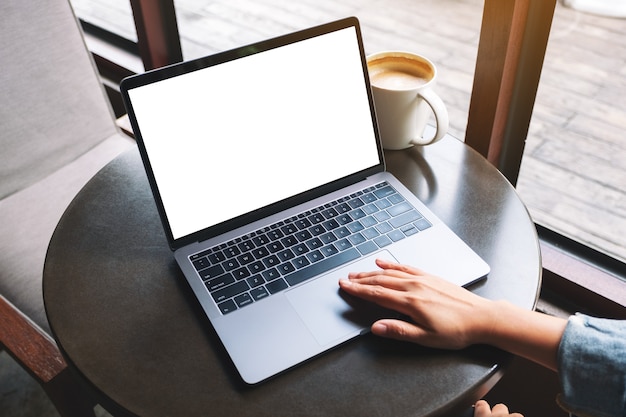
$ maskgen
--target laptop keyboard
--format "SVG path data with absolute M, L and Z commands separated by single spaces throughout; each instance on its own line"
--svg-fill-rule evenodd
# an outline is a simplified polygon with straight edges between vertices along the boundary
M 386 181 L 366 189 L 248 234 L 189 257 L 222 313 L 227 314 L 326 272 L 428 228 L 432 225 Z

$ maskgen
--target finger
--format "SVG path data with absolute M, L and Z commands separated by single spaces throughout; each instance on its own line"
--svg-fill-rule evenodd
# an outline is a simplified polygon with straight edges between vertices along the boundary
M 388 275 L 379 272 L 378 274 L 356 277 L 349 276 L 348 279 L 351 283 L 360 285 L 360 290 L 365 290 L 368 288 L 373 291 L 378 287 L 382 289 L 394 290 L 400 292 L 410 291 L 413 286 L 415 285 L 410 278 L 402 276 Z
M 424 271 L 414 267 L 407 265 L 401 264 L 387 260 L 383 259 L 376 259 L 376 263 L 381 269 L 386 270 L 394 270 L 410 274 L 411 275 L 417 275 L 419 276 L 424 275 Z
M 491 409 L 489 405 L 486 401 L 482 400 L 478 400 L 480 401 L 477 401 L 474 407 L 474 417 L 489 417 L 493 414 L 491 414 Z
M 401 320 L 389 319 L 383 319 L 374 323 L 371 328 L 372 333 L 379 336 L 402 341 L 407 341 L 415 343 L 419 343 L 429 335 L 422 329 L 416 325 Z
M 397 269 L 385 269 L 383 270 L 367 271 L 357 272 L 353 272 L 348 274 L 348 278 L 354 280 L 361 280 L 373 277 L 381 276 L 396 277 L 405 279 L 412 276 L 407 273 Z
M 357 279 L 379 275 L 402 276 L 404 277 L 409 276 L 419 276 L 424 275 L 423 271 L 419 269 L 406 265 L 401 264 L 383 259 L 376 259 L 376 263 L 382 270 L 368 271 L 356 272 L 349 274 L 350 278 Z
M 494 417 L 523 417 L 521 414 L 517 413 L 510 414 L 507 406 L 503 404 L 497 404 L 492 408 L 491 415 Z
M 375 280 L 376 284 L 356 282 L 352 280 L 341 279 L 339 283 L 340 288 L 347 293 L 357 297 L 377 304 L 383 307 L 398 311 L 404 314 L 409 314 L 406 303 L 403 296 L 404 291 L 392 288 L 395 286 L 388 282 L 379 286 L 380 280 Z

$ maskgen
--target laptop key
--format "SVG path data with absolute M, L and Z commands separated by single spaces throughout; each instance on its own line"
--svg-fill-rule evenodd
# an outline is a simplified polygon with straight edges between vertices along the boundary
M 326 219 L 331 219 L 339 215 L 339 214 L 334 208 L 331 208 L 324 210 L 322 213 Z
M 241 254 L 241 251 L 235 246 L 225 248 L 223 252 L 224 254 L 227 258 L 231 258 Z
M 248 277 L 252 275 L 251 274 L 249 270 L 245 267 L 244 267 L 236 269 L 232 272 L 233 276 L 238 280 L 240 280 Z
M 281 231 L 286 235 L 291 235 L 295 233 L 298 230 L 296 226 L 292 224 L 287 224 L 281 228 Z
M 343 238 L 348 236 L 352 233 L 345 227 L 341 227 L 341 228 L 335 230 L 334 233 L 338 238 Z
M 312 225 L 310 221 L 306 219 L 299 219 L 299 220 L 295 222 L 296 228 L 297 226 L 299 230 L 305 229 L 311 226 Z
M 288 236 L 284 238 L 281 241 L 285 247 L 290 247 L 298 243 L 298 241 L 296 237 L 294 236 Z
M 271 268 L 276 266 L 280 264 L 280 261 L 276 255 L 273 255 L 263 259 L 263 262 L 264 264 L 267 268 Z
M 229 273 L 224 275 L 213 278 L 205 282 L 206 286 L 211 293 L 217 290 L 233 283 L 236 281 L 232 274 Z
M 375 251 L 379 249 L 377 245 L 373 242 L 371 241 L 367 241 L 357 246 L 358 251 L 363 255 L 366 255 Z
M 399 228 L 407 224 L 418 220 L 423 217 L 418 211 L 414 209 L 410 211 L 393 218 L 388 222 L 395 228 Z
M 193 264 L 197 271 L 199 271 L 210 266 L 211 265 L 207 257 L 203 257 L 193 261 Z
M 374 191 L 375 196 L 380 199 L 381 199 L 396 193 L 396 192 L 393 188 L 389 186 L 385 186 L 384 188 L 378 189 Z
M 371 203 L 377 200 L 377 198 L 375 195 L 371 193 L 368 193 L 364 195 L 360 198 L 366 203 Z
M 272 268 L 263 272 L 262 273 L 262 277 L 268 282 L 272 281 L 277 278 L 280 277 L 280 274 L 276 268 Z
M 283 237 L 285 235 L 279 230 L 274 229 L 276 230 L 271 230 L 271 231 L 267 233 L 267 235 L 272 241 L 277 240 Z
M 238 263 L 239 261 L 240 265 L 246 265 L 254 261 L 255 260 L 254 256 L 250 253 L 246 253 L 237 257 Z
M 217 277 L 225 272 L 224 268 L 220 265 L 218 264 L 203 270 L 199 272 L 200 277 L 205 281 L 213 278 Z
M 327 257 L 333 256 L 335 254 L 339 252 L 339 250 L 332 244 L 330 245 L 324 246 L 321 250 L 322 253 Z
M 394 194 L 388 197 L 389 201 L 393 204 L 397 204 L 401 203 L 405 201 L 404 197 L 399 194 Z
M 350 214 L 352 218 L 356 220 L 366 217 L 367 215 L 362 209 L 358 208 L 357 209 L 352 211 Z
M 275 280 L 266 284 L 266 288 L 269 292 L 270 294 L 274 294 L 287 288 L 288 286 L 286 282 L 281 278 L 276 280 Z
M 263 287 L 258 287 L 260 288 L 255 288 L 250 291 L 250 293 L 252 297 L 255 301 L 257 301 L 270 295 L 267 290 Z
M 268 245 L 267 246 L 268 249 L 270 253 L 275 253 L 285 248 L 284 247 L 280 242 L 273 242 Z
M 256 261 L 248 266 L 248 268 L 252 274 L 257 273 L 262 271 L 266 269 L 265 265 L 260 261 Z
M 419 232 L 419 231 L 416 227 L 411 224 L 403 226 L 400 230 L 407 236 L 411 236 Z
M 336 210 L 340 213 L 346 213 L 352 210 L 352 207 L 347 203 L 340 203 L 336 208 Z
M 340 240 L 334 244 L 337 249 L 341 251 L 343 251 L 348 249 L 353 246 L 347 239 L 342 239 Z
M 250 240 L 244 240 L 244 241 L 238 244 L 238 246 L 242 252 L 246 252 L 251 250 L 255 247 L 252 241 Z
M 388 222 L 383 222 L 376 226 L 375 227 L 377 231 L 381 234 L 385 234 L 389 232 L 394 229 Z
M 391 244 L 392 242 L 390 238 L 386 235 L 382 235 L 374 239 L 374 242 L 381 248 L 382 248 Z
M 237 308 L 235 302 L 231 299 L 228 300 L 222 303 L 218 304 L 218 306 L 222 314 L 227 314 L 233 311 L 237 310 Z
M 320 213 L 315 213 L 308 217 L 312 224 L 316 224 L 320 223 L 325 220 L 324 216 Z
M 305 243 L 302 243 L 297 245 L 292 248 L 293 252 L 297 255 L 302 255 L 308 252 L 309 252 L 309 248 L 307 247 Z
M 360 198 L 357 198 L 350 200 L 348 203 L 351 208 L 355 209 L 364 205 L 365 204 Z
M 290 262 L 285 262 L 277 267 L 278 271 L 283 275 L 287 275 L 292 272 L 296 270 L 296 267 Z
M 360 233 L 358 233 L 351 235 L 348 239 L 352 245 L 359 245 L 366 241 L 365 237 Z
M 269 243 L 270 240 L 268 236 L 263 234 L 263 235 L 256 236 L 256 237 L 252 239 L 253 243 L 258 247 L 261 247 L 268 243 Z
M 250 286 L 250 287 L 255 288 L 265 283 L 265 281 L 260 274 L 257 274 L 247 279 L 247 281 Z
M 309 241 L 305 242 L 308 248 L 312 250 L 322 247 L 323 245 L 322 241 L 318 238 L 313 238 L 315 239 L 310 239 Z
M 222 263 L 222 265 L 226 271 L 230 271 L 235 269 L 236 268 L 240 267 L 240 264 L 234 259 L 230 259 L 232 260 L 228 260 Z
M 405 202 L 401 203 L 391 207 L 386 211 L 393 217 L 395 217 L 412 209 L 412 207 L 409 203 Z
M 309 229 L 309 231 L 313 236 L 317 236 L 325 232 L 327 230 L 321 225 L 315 225 Z
M 296 271 L 289 275 L 285 276 L 285 280 L 289 283 L 290 286 L 296 285 L 304 281 L 328 271 L 360 257 L 359 253 L 356 249 L 352 248 L 336 255 L 325 259 L 310 266 Z
M 278 258 L 283 262 L 284 262 L 291 259 L 295 257 L 294 253 L 289 249 L 287 249 L 277 253 Z
M 243 280 L 224 288 L 212 293 L 212 296 L 216 303 L 219 303 L 242 293 L 249 289 L 247 282 Z
M 310 261 L 304 256 L 300 256 L 292 261 L 293 265 L 298 269 L 300 269 L 309 265 L 310 265 Z
M 241 308 L 247 305 L 252 303 L 253 301 L 252 297 L 247 293 L 244 293 L 234 298 L 234 300 L 238 307 Z
M 421 231 L 425 230 L 430 227 L 432 226 L 430 222 L 424 218 L 422 218 L 414 223 L 415 226 Z
M 394 242 L 401 240 L 405 238 L 405 234 L 400 230 L 393 230 L 386 235 Z
M 332 242 L 337 240 L 337 239 L 336 235 L 331 232 L 329 232 L 322 235 L 318 238 L 325 244 L 328 244 Z
M 221 251 L 220 251 L 210 254 L 208 257 L 212 264 L 216 264 L 221 262 L 225 260 L 226 258 Z
M 323 259 L 324 257 L 320 251 L 318 250 L 314 250 L 314 251 L 309 253 L 306 255 L 307 259 L 309 259 L 311 263 L 314 263 L 319 261 Z

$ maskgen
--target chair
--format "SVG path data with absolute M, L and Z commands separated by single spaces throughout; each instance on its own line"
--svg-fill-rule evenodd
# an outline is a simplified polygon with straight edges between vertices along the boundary
M 0 53 L 2 57 L 2 70 L 0 74 L 0 245 L 0 345 L 42 385 L 61 415 L 93 415 L 93 405 L 71 373 L 51 336 L 51 330 L 45 315 L 42 293 L 42 273 L 48 243 L 63 212 L 80 189 L 97 171 L 122 151 L 133 146 L 133 141 L 118 131 L 110 106 L 82 37 L 82 33 L 67 0 L 3 0 L 0 4 Z

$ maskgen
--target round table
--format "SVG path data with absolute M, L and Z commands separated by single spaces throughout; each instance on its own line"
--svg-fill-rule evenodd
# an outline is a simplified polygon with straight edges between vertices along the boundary
M 435 350 L 367 335 L 356 339 L 261 384 L 251 387 L 242 382 L 186 283 L 167 244 L 137 149 L 133 149 L 115 159 L 91 180 L 68 207 L 50 243 L 44 273 L 44 300 L 51 329 L 70 366 L 82 377 L 104 407 L 116 415 L 167 416 L 347 416 L 420 416 L 453 415 L 481 397 L 498 381 L 512 355 L 487 346 L 476 346 L 460 351 Z M 449 136 L 433 145 L 386 153 L 387 168 L 491 265 L 490 276 L 470 289 L 490 299 L 504 299 L 531 310 L 538 299 L 541 277 L 540 253 L 535 227 L 514 189 L 499 172 L 471 148 Z

